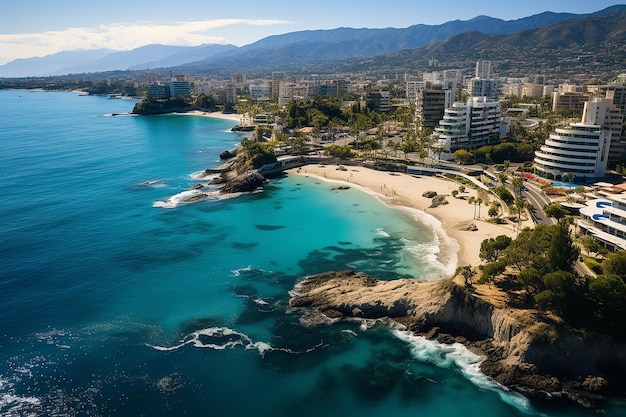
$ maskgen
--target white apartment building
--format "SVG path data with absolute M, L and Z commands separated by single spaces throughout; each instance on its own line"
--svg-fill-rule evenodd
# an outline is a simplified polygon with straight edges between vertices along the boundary
M 557 128 L 535 154 L 534 163 L 536 174 L 544 178 L 565 181 L 569 172 L 574 174 L 574 182 L 585 182 L 601 178 L 605 175 L 608 158 L 608 153 L 610 141 L 610 132 L 597 125 L 581 123 L 573 123 L 568 127 Z
M 492 70 L 492 62 L 487 60 L 480 60 L 476 62 L 475 75 L 475 77 L 480 78 L 486 79 L 490 79 L 491 78 Z
M 584 123 L 600 125 L 606 130 L 608 130 L 610 135 L 609 154 L 608 156 L 609 162 L 618 162 L 623 161 L 626 153 L 626 144 L 622 140 L 622 133 L 624 117 L 624 111 L 614 104 L 613 98 L 610 94 L 605 98 L 593 98 L 585 104 L 582 120 Z
M 558 128 L 550 136 L 539 150 L 535 152 L 535 167 L 537 175 L 550 179 L 565 180 L 567 173 L 575 174 L 575 181 L 581 181 L 588 182 L 605 176 L 611 148 L 614 143 L 621 149 L 620 137 L 622 128 L 623 116 L 618 108 L 613 104 L 611 99 L 595 98 L 584 104 L 582 121 L 578 123 L 573 123 L 568 127 Z
M 604 177 L 612 147 L 615 152 L 621 152 L 622 147 L 620 141 L 624 116 L 610 98 L 594 98 L 585 104 L 581 123 L 573 123 L 568 127 L 558 128 L 535 154 L 534 164 L 537 175 L 550 179 L 566 180 L 568 173 L 575 174 L 574 182 L 587 182 Z
M 269 99 L 270 95 L 270 86 L 268 85 L 250 85 L 249 87 L 249 91 L 251 99 L 255 101 L 261 100 L 265 100 Z
M 499 83 L 497 79 L 488 79 L 475 77 L 470 79 L 466 81 L 466 86 L 471 97 L 486 97 L 492 100 L 497 100 L 499 96 Z
M 444 158 L 450 158 L 455 151 L 461 149 L 474 149 L 499 139 L 501 120 L 500 103 L 485 97 L 470 97 L 467 103 L 455 102 L 452 107 L 445 110 L 444 116 L 435 130 L 438 140 L 436 146 L 445 149 Z
M 174 98 L 175 97 L 191 97 L 191 83 L 188 81 L 175 80 L 171 80 L 169 84 L 170 93 L 170 97 Z

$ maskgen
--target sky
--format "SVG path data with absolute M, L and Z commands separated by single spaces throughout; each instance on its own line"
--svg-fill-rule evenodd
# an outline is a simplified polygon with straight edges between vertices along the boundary
M 505 20 L 513 20 L 547 11 L 583 14 L 595 12 L 616 4 L 623 4 L 616 0 L 535 0 L 513 1 L 475 0 L 446 0 L 441 3 L 421 0 L 264 0 L 222 0 L 218 2 L 211 0 L 166 1 L 162 0 L 0 0 L 0 66 L 15 59 L 49 55 L 60 51 L 105 48 L 116 50 L 130 50 L 146 44 L 159 44 L 192 46 L 209 43 L 246 45 L 268 36 L 304 30 L 331 29 L 341 27 L 364 28 L 403 28 L 418 24 L 437 25 L 453 20 L 468 20 L 481 14 Z

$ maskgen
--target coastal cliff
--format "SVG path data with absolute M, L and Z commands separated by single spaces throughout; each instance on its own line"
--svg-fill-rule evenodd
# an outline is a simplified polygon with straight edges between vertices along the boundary
M 294 290 L 290 306 L 306 310 L 301 320 L 305 325 L 317 325 L 332 320 L 375 320 L 388 326 L 399 327 L 444 343 L 461 342 L 474 352 L 484 357 L 481 367 L 482 372 L 508 387 L 548 398 L 568 398 L 589 406 L 612 395 L 623 395 L 622 372 L 626 367 L 626 347 L 602 335 L 582 335 L 569 330 L 557 319 L 533 310 L 518 309 L 489 302 L 477 296 L 470 290 L 449 279 L 435 282 L 421 282 L 408 279 L 381 281 L 361 273 L 347 270 L 327 273 L 308 277 L 298 284 Z

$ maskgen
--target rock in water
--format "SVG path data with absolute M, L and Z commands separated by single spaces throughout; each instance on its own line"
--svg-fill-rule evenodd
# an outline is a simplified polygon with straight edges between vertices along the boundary
M 229 180 L 225 183 L 221 189 L 221 193 L 231 193 L 248 192 L 253 191 L 262 185 L 266 180 L 264 176 L 255 171 L 251 171 L 237 176 Z

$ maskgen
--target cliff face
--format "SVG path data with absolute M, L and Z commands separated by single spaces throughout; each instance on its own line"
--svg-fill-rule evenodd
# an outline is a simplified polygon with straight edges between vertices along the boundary
M 550 397 L 566 397 L 585 403 L 600 400 L 611 394 L 623 394 L 623 371 L 626 367 L 626 347 L 603 336 L 581 336 L 569 330 L 557 321 L 548 319 L 535 310 L 520 310 L 507 307 L 497 307 L 450 280 L 435 282 L 420 282 L 412 280 L 379 281 L 366 275 L 349 271 L 339 271 L 309 277 L 296 286 L 291 302 L 292 307 L 307 308 L 308 314 L 303 318 L 309 323 L 319 324 L 325 320 L 311 319 L 316 311 L 331 319 L 376 319 L 386 324 L 403 327 L 413 332 L 445 342 L 462 342 L 469 348 L 485 357 L 481 365 L 482 371 L 504 385 Z

